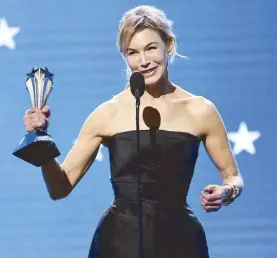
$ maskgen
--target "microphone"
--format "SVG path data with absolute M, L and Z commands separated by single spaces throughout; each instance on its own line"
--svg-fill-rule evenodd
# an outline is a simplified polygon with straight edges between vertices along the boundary
M 130 80 L 130 85 L 131 91 L 133 95 L 137 99 L 141 97 L 144 93 L 145 91 L 145 82 L 144 77 L 141 73 L 137 72 L 135 72 L 131 75 Z
M 143 221 L 142 196 L 142 192 L 141 171 L 140 150 L 140 138 L 139 121 L 139 117 L 140 97 L 144 94 L 145 90 L 145 82 L 144 77 L 141 73 L 137 72 L 136 72 L 131 75 L 130 80 L 130 85 L 131 91 L 133 95 L 136 99 L 136 122 L 137 154 L 137 161 L 138 179 L 138 183 L 137 188 L 138 192 L 137 199 L 139 207 L 138 206 L 139 214 L 138 218 L 139 226 L 139 237 L 138 241 L 139 249 L 139 258 L 145 258 L 144 251 L 144 242 Z

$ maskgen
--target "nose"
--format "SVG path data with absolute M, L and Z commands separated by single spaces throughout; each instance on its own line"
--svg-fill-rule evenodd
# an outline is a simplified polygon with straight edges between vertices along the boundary
M 149 66 L 150 62 L 149 59 L 148 61 L 144 53 L 141 53 L 140 56 L 140 63 L 141 67 L 145 68 Z

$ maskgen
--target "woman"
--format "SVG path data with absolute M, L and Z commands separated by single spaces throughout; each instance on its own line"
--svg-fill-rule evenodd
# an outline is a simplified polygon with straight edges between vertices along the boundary
M 209 257 L 205 234 L 201 224 L 186 202 L 186 197 L 192 177 L 200 143 L 202 141 L 209 155 L 219 171 L 223 181 L 223 185 L 209 185 L 202 190 L 200 198 L 202 206 L 207 212 L 216 211 L 235 200 L 242 190 L 243 182 L 228 142 L 224 125 L 215 106 L 205 98 L 194 95 L 182 89 L 169 80 L 167 67 L 170 58 L 171 62 L 176 54 L 176 40 L 172 30 L 172 24 L 161 10 L 150 6 L 139 6 L 125 13 L 119 24 L 118 44 L 119 50 L 126 62 L 129 72 L 141 72 L 145 78 L 146 90 L 141 99 L 140 114 L 141 160 L 144 236 L 144 250 L 146 258 L 204 258 Z M 74 145 L 61 165 L 56 159 L 42 166 L 43 175 L 51 198 L 55 200 L 67 197 L 94 161 L 100 144 L 105 144 L 109 148 L 111 167 L 111 181 L 116 198 L 103 215 L 95 232 L 88 257 L 101 258 L 132 258 L 139 257 L 138 235 L 138 204 L 136 200 L 137 188 L 136 138 L 135 107 L 134 97 L 128 88 L 95 109 L 86 120 Z M 41 110 L 34 108 L 27 111 L 24 118 L 26 131 L 32 131 L 36 128 L 47 125 L 50 117 L 50 111 L 47 106 Z

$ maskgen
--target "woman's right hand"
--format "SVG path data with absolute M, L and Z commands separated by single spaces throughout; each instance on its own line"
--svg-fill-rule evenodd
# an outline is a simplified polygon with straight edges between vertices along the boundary
M 48 106 L 44 106 L 42 109 L 36 108 L 34 107 L 30 109 L 26 110 L 24 117 L 24 123 L 25 129 L 27 132 L 31 132 L 39 128 L 46 129 L 48 128 L 50 119 L 50 109 Z

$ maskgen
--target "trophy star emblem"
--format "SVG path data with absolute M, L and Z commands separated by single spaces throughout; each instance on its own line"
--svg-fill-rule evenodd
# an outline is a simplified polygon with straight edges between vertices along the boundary
M 51 81 L 53 78 L 54 74 L 50 73 L 47 67 L 45 67 L 45 78 L 49 78 Z
M 29 78 L 27 79 L 31 78 L 34 78 L 34 76 L 36 72 L 38 69 L 36 69 L 33 67 L 31 72 L 26 74 Z
M 33 107 L 41 108 L 46 105 L 46 102 L 49 95 L 53 88 L 53 78 L 54 74 L 50 73 L 48 69 L 38 68 L 33 67 L 31 72 L 27 74 L 28 77 L 26 81 L 26 85 L 27 91 L 28 91 L 31 98 L 31 102 Z
M 20 27 L 9 27 L 6 19 L 5 18 L 1 18 L 3 19 L 0 19 L 0 47 L 3 46 L 5 46 L 10 49 L 13 50 L 16 48 L 16 45 L 14 40 L 13 37 L 20 32 Z
M 44 72 L 44 77 L 46 78 L 44 79 L 51 79 L 49 80 L 53 81 L 54 74 L 50 72 L 49 71 L 47 67 L 46 66 L 44 71 L 43 70 L 42 68 L 37 68 L 33 67 L 31 72 L 26 74 L 28 76 L 27 80 L 31 78 L 34 78 L 36 73 L 37 73 L 38 70 L 40 70 Z

